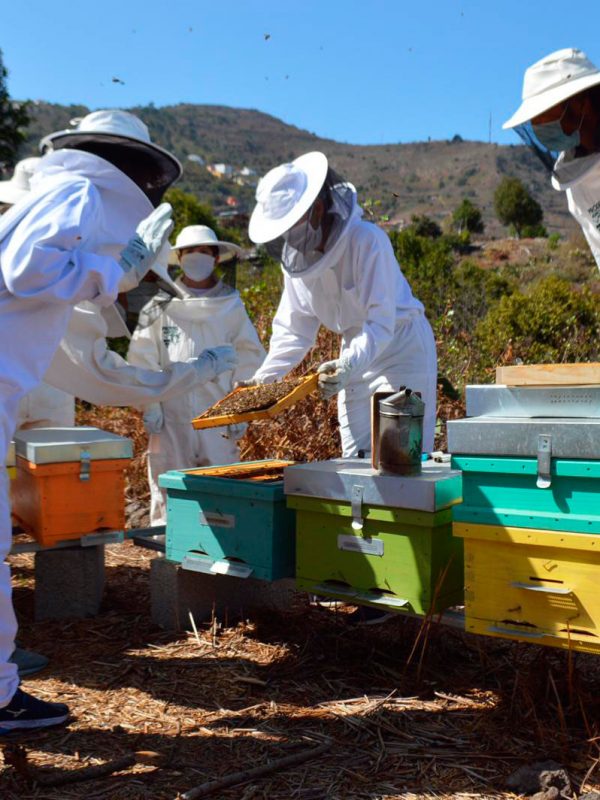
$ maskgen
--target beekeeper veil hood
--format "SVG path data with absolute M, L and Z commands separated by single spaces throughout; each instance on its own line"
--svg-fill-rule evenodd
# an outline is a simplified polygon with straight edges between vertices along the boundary
M 579 130 L 577 129 L 568 134 L 562 130 L 560 118 L 550 123 L 535 125 L 531 122 L 540 115 L 559 105 L 564 104 L 563 116 L 567 109 L 569 100 L 579 94 L 593 90 L 600 91 L 600 71 L 581 50 L 567 48 L 551 53 L 532 65 L 526 70 L 523 83 L 522 102 L 516 112 L 503 125 L 503 129 L 513 129 L 540 159 L 548 171 L 552 171 L 558 155 L 576 147 L 579 142 Z M 584 121 L 582 117 L 579 123 L 580 129 Z
M 164 193 L 182 174 L 181 164 L 172 154 L 152 142 L 147 127 L 141 119 L 128 112 L 120 110 L 100 110 L 79 118 L 71 120 L 71 128 L 52 133 L 43 138 L 39 144 L 42 152 L 66 148 L 82 150 L 101 157 L 123 172 L 138 185 L 155 206 L 159 203 Z
M 257 243 L 271 243 L 270 251 L 279 255 L 284 269 L 291 277 L 305 277 L 327 262 L 331 253 L 335 250 L 357 209 L 356 190 L 330 167 L 323 153 L 313 152 L 300 157 L 290 163 L 281 165 L 265 175 L 259 183 L 256 194 L 257 204 L 250 219 L 249 234 L 251 240 Z

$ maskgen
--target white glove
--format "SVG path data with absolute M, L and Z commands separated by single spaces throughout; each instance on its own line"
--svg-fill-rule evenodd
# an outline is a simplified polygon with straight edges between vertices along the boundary
M 173 227 L 172 214 L 172 206 L 167 203 L 162 203 L 146 218 L 140 222 L 136 230 L 136 235 L 128 243 L 120 255 L 119 263 L 125 274 L 119 285 L 119 291 L 124 292 L 136 287 L 142 280 L 156 261 Z
M 204 350 L 193 363 L 203 381 L 208 381 L 213 379 L 223 372 L 232 371 L 237 365 L 238 361 L 234 346 L 228 345 L 224 345 Z
M 320 365 L 317 371 L 318 375 L 319 387 L 320 394 L 323 399 L 329 399 L 341 391 L 348 384 L 353 370 L 349 360 L 345 358 L 338 359 L 326 362 Z
M 251 387 L 264 384 L 264 382 L 261 378 L 254 376 L 248 379 L 235 382 L 233 386 L 234 389 Z
M 159 434 L 164 425 L 164 417 L 161 404 L 159 403 L 154 403 L 149 405 L 144 409 L 143 418 L 143 422 L 145 429 L 148 434 Z

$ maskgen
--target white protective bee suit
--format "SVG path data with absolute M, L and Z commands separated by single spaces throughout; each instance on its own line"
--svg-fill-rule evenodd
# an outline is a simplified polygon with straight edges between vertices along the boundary
M 0 218 L 0 322 L 2 334 L 0 353 L 0 465 L 5 463 L 8 444 L 16 428 L 19 400 L 40 383 L 67 328 L 74 304 L 86 301 L 107 306 L 115 301 L 124 272 L 112 255 L 134 235 L 136 226 L 154 209 L 145 195 L 125 174 L 97 156 L 75 150 L 60 150 L 44 157 L 33 180 L 31 193 Z M 4 563 L 11 545 L 11 528 L 6 471 L 3 466 L 0 470 L 0 663 L 0 707 L 7 705 L 18 686 L 16 666 L 8 661 L 14 647 L 16 622 L 12 605 L 9 567 Z
M 72 427 L 75 423 L 75 403 L 74 396 L 43 382 L 22 398 L 19 405 L 17 429 L 25 429 L 43 427 Z
M 26 395 L 19 404 L 18 428 L 49 427 L 73 426 L 75 414 L 74 398 L 66 393 L 45 383 L 41 384 Z M 12 180 L 0 182 L 0 202 L 11 206 L 28 195 L 30 188 L 30 181 L 40 162 L 40 158 L 36 157 L 21 160 L 16 166 Z
M 166 518 L 164 493 L 158 485 L 158 475 L 172 469 L 233 463 L 239 460 L 239 449 L 234 437 L 226 427 L 195 431 L 190 422 L 233 389 L 233 383 L 250 378 L 262 362 L 265 352 L 237 291 L 221 282 L 199 295 L 190 292 L 183 282 L 178 280 L 177 284 L 185 296 L 180 299 L 170 299 L 159 293 L 142 311 L 128 353 L 128 360 L 132 365 L 151 370 L 167 369 L 175 362 L 184 362 L 199 355 L 203 349 L 225 344 L 233 345 L 239 364 L 233 372 L 224 372 L 215 379 L 197 386 L 192 390 L 162 400 L 163 423 L 162 431 L 150 435 L 148 467 L 151 496 L 151 525 L 165 524 Z
M 595 260 L 600 270 L 600 154 L 594 154 L 581 158 L 573 159 L 571 153 L 562 153 L 556 162 L 552 176 L 552 185 L 556 190 L 565 191 L 569 210 L 580 226 L 588 242 Z
M 580 49 L 566 48 L 548 54 L 530 66 L 525 72 L 523 81 L 522 102 L 515 112 L 503 125 L 503 129 L 513 129 L 552 173 L 552 184 L 555 189 L 566 193 L 569 210 L 580 226 L 588 242 L 595 260 L 600 269 L 600 154 L 598 150 L 597 120 L 598 116 L 598 92 L 600 85 L 600 71 Z
M 361 450 L 370 451 L 370 396 L 379 389 L 398 389 L 402 384 L 420 392 L 426 405 L 423 434 L 423 451 L 432 451 L 436 413 L 437 364 L 435 341 L 421 302 L 414 297 L 396 259 L 388 235 L 374 224 L 364 221 L 351 183 L 344 186 L 351 195 L 351 212 L 334 244 L 304 272 L 295 275 L 284 268 L 284 290 L 273 324 L 273 332 L 266 360 L 254 377 L 264 383 L 279 379 L 300 362 L 314 343 L 320 324 L 342 336 L 340 358 L 347 358 L 353 371 L 350 382 L 338 395 L 338 413 L 344 458 L 354 456 Z

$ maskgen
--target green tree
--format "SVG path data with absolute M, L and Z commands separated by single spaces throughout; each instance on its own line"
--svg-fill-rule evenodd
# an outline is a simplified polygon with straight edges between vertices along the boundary
M 26 139 L 24 130 L 28 125 L 30 120 L 28 110 L 30 104 L 13 101 L 10 97 L 6 83 L 8 71 L 4 65 L 2 53 L 0 49 L 0 170 L 13 166 L 17 160 L 19 147 Z
M 484 225 L 480 209 L 468 198 L 464 198 L 459 206 L 457 207 L 452 216 L 453 225 L 458 232 L 468 231 L 470 233 L 484 233 Z
M 447 309 L 449 300 L 453 295 L 455 282 L 453 273 L 454 259 L 451 245 L 442 237 L 433 239 L 417 234 L 411 225 L 404 230 L 391 232 L 390 237 L 398 262 L 414 293 L 425 306 L 429 319 L 435 319 Z
M 190 225 L 207 225 L 218 233 L 216 221 L 211 208 L 209 205 L 201 203 L 194 195 L 184 192 L 180 189 L 175 188 L 169 190 L 165 193 L 164 200 L 172 205 L 173 211 L 174 229 L 171 236 L 173 243 L 181 229 Z
M 538 226 L 543 220 L 543 211 L 538 202 L 534 199 L 520 180 L 514 177 L 504 177 L 498 186 L 494 195 L 494 205 L 497 217 L 503 225 L 514 227 L 518 237 L 521 238 L 524 228 Z

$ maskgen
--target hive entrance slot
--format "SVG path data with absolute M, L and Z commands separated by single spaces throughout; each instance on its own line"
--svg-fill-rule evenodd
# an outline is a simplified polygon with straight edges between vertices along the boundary
M 532 629 L 537 629 L 537 625 L 527 622 L 520 621 L 509 619 L 504 619 L 499 622 L 504 625 L 510 625 L 523 628 Z
M 588 631 L 575 628 L 564 628 L 560 630 L 561 633 L 565 633 L 571 635 L 592 637 L 593 638 L 598 638 L 597 634 Z
M 556 579 L 545 578 L 534 576 L 530 576 L 528 580 L 546 583 L 563 584 L 564 584 L 564 581 Z

